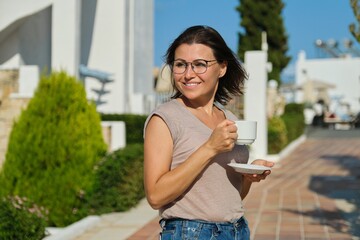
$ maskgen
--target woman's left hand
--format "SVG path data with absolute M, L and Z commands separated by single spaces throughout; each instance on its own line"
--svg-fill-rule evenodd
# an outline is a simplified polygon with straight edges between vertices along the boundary
M 265 179 L 267 176 L 271 174 L 271 171 L 269 170 L 265 171 L 263 172 L 265 173 L 259 174 L 243 174 L 244 178 L 250 182 L 260 182 L 260 181 Z M 272 167 L 276 164 L 273 162 L 261 159 L 256 159 L 258 160 L 254 160 L 251 164 L 258 165 L 260 165 L 268 167 Z

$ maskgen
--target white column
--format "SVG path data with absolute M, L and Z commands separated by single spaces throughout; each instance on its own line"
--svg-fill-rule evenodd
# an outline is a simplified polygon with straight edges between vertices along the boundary
M 128 45 L 128 68 L 129 66 L 128 73 L 127 86 L 128 88 L 126 93 L 127 95 L 127 102 L 126 100 L 127 105 L 125 107 L 125 111 L 130 113 L 134 111 L 132 111 L 133 106 L 134 88 L 134 69 L 135 61 L 134 54 L 135 44 L 134 46 L 135 40 L 135 0 L 129 0 L 129 21 L 129 25 L 128 30 L 129 28 Z
M 267 119 L 266 98 L 267 80 L 267 76 L 269 69 L 269 65 L 267 61 L 267 51 L 249 51 L 245 53 L 245 66 L 247 71 L 249 75 L 249 79 L 245 83 L 244 110 L 244 116 L 245 120 L 252 120 L 257 121 L 257 137 L 254 143 L 250 145 L 251 153 L 251 158 L 262 158 L 266 157 L 267 153 Z
M 64 70 L 71 75 L 78 76 L 78 68 L 80 60 L 80 47 L 79 49 L 80 41 L 80 30 L 81 8 L 81 0 L 54 0 L 52 8 L 52 50 L 51 48 L 52 55 L 51 59 L 52 63 L 52 70 Z

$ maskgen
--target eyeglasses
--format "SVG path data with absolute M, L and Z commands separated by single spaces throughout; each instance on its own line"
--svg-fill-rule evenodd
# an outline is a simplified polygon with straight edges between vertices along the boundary
M 186 69 L 187 69 L 188 65 L 191 65 L 191 69 L 192 69 L 194 73 L 198 74 L 202 74 L 206 72 L 208 67 L 214 64 L 209 65 L 210 62 L 217 62 L 217 60 L 210 60 L 198 59 L 191 62 L 187 62 L 183 60 L 176 60 L 172 63 L 171 68 L 173 73 L 176 74 L 181 74 L 185 73 Z

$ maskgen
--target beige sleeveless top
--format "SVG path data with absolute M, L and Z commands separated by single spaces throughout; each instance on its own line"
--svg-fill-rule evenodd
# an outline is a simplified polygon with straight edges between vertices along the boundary
M 179 197 L 175 201 L 160 209 L 159 213 L 161 217 L 166 219 L 175 218 L 194 219 L 207 221 L 230 222 L 243 216 L 244 212 L 242 201 L 240 196 L 242 180 L 242 175 L 236 172 L 226 164 L 233 162 L 245 163 L 248 161 L 249 153 L 246 146 L 235 145 L 232 151 L 217 155 L 197 178 L 195 182 Z M 167 125 L 172 136 L 174 149 L 171 169 L 175 168 L 184 161 L 210 137 L 212 130 L 191 113 L 188 109 L 176 100 L 172 100 L 157 107 L 149 116 L 145 123 L 145 129 L 148 122 L 153 115 L 157 115 L 161 117 Z M 217 105 L 224 113 L 227 119 L 233 120 L 237 120 L 236 116 L 217 104 Z

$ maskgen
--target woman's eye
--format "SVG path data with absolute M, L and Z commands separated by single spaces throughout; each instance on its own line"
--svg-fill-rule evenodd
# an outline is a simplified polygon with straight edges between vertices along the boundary
M 186 67 L 186 64 L 184 63 L 178 62 L 180 63 L 175 63 L 175 67 L 181 68 Z
M 195 62 L 194 61 L 193 66 L 198 67 L 205 67 L 206 65 L 206 63 L 204 62 Z

